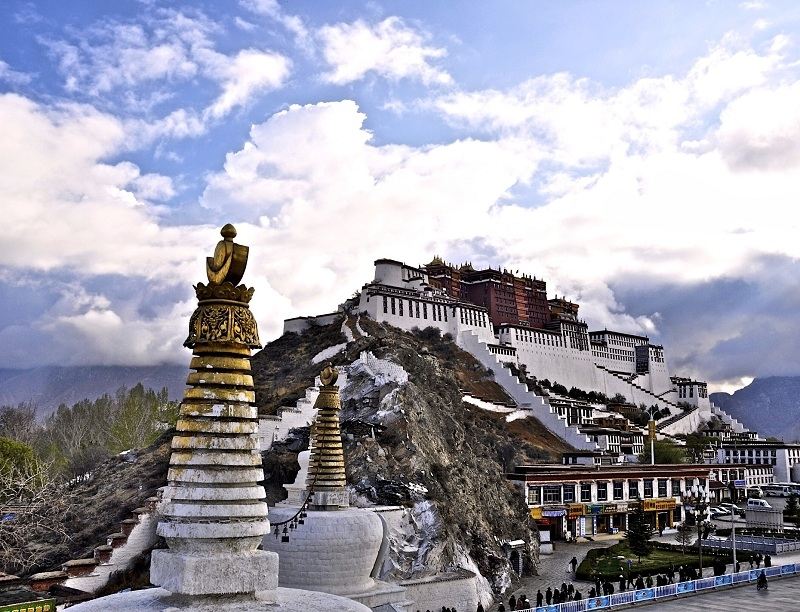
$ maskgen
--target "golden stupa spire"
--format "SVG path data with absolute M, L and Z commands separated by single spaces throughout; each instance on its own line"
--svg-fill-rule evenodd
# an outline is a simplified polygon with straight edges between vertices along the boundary
M 233 243 L 236 231 L 232 225 L 226 225 L 212 257 L 207 258 L 208 285 L 196 284 L 198 305 L 191 317 L 185 346 L 194 350 L 189 373 L 173 441 L 161 520 L 156 532 L 165 538 L 170 549 L 153 550 L 150 581 L 178 595 L 214 595 L 263 592 L 265 597 L 277 587 L 277 555 L 257 549 L 263 536 L 270 531 L 264 490 L 262 465 L 257 435 L 258 423 L 250 361 L 250 350 L 259 346 L 257 325 L 248 305 L 254 289 L 236 284 L 243 278 L 248 256 L 248 247 Z
M 320 392 L 315 403 L 317 415 L 311 429 L 310 444 L 311 452 L 309 462 L 307 484 L 309 489 L 313 491 L 312 506 L 318 509 L 334 509 L 350 506 L 346 486 L 345 466 L 339 417 L 340 403 L 339 390 L 337 384 L 338 372 L 329 362 L 320 374 Z

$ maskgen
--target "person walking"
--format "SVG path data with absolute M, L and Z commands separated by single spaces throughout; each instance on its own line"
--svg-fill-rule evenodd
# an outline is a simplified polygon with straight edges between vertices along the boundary
M 538 591 L 537 589 L 536 600 L 536 606 L 538 607 L 542 607 L 544 597 L 540 589 Z
M 576 589 L 574 596 L 574 601 L 579 601 L 582 599 L 582 595 L 579 590 L 578 592 Z
M 504 604 L 501 602 L 498 607 L 497 612 L 506 612 L 506 610 Z
M 771 556 L 768 554 L 767 553 L 764 557 L 764 566 L 768 568 L 769 567 L 771 567 Z
M 577 569 L 578 563 L 576 556 L 573 556 L 569 563 L 572 573 L 575 574 Z
M 545 597 L 546 603 L 547 605 L 551 605 L 552 601 L 553 593 L 550 587 L 548 586 L 545 593 Z
M 640 590 L 645 588 L 645 585 L 641 575 L 638 575 L 636 581 L 636 590 Z
M 620 575 L 619 580 L 619 590 L 620 592 L 624 592 L 626 587 L 626 582 L 624 576 L 625 575 Z
M 646 587 L 648 588 L 652 588 L 653 584 L 653 580 L 651 575 L 648 575 L 646 579 Z
M 515 595 L 512 594 L 509 600 L 509 610 L 513 612 L 517 609 L 517 601 Z

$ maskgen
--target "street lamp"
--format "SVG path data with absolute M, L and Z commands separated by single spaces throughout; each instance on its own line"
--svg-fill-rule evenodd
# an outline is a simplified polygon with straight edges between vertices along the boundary
M 703 522 L 708 515 L 711 497 L 709 490 L 701 486 L 694 484 L 691 489 L 684 492 L 681 496 L 685 511 L 694 515 L 697 527 L 700 575 L 702 579 L 703 571 L 702 546 L 702 536 Z

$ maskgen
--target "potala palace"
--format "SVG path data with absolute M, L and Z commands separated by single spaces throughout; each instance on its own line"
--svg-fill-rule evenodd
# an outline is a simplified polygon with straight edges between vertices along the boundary
M 663 346 L 653 344 L 644 336 L 608 330 L 590 331 L 586 322 L 579 318 L 579 305 L 561 297 L 547 298 L 545 280 L 496 269 L 475 270 L 470 264 L 455 267 L 436 257 L 420 268 L 387 258 L 375 261 L 375 277 L 362 287 L 357 305 L 351 302 L 344 307 L 405 330 L 436 327 L 494 372 L 497 380 L 520 407 L 529 411 L 549 429 L 579 449 L 612 451 L 633 456 L 641 450 L 643 437 L 637 428 L 618 429 L 596 426 L 604 407 L 573 401 L 552 391 L 543 397 L 520 383 L 512 368 L 535 379 L 587 391 L 601 392 L 608 398 L 623 396 L 628 406 L 657 406 L 661 411 L 656 423 L 660 437 L 691 433 L 715 416 L 732 435 L 753 440 L 756 436 L 708 400 L 707 383 L 671 374 Z M 325 323 L 334 314 L 286 320 L 284 331 L 301 331 L 313 320 Z

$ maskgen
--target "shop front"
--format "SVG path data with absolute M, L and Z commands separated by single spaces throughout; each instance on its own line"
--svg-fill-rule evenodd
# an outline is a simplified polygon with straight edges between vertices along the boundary
M 569 529 L 578 537 L 591 536 L 601 534 L 614 534 L 627 529 L 627 521 L 628 503 L 623 501 L 618 503 L 576 504 L 569 505 L 567 514 Z
M 532 508 L 530 512 L 531 516 L 535 521 L 539 530 L 549 532 L 552 540 L 565 539 L 568 524 L 567 511 L 564 507 L 548 507 L 540 508 Z
M 673 497 L 668 499 L 647 499 L 642 501 L 644 512 L 650 525 L 656 530 L 660 530 L 667 527 L 671 527 L 675 522 L 675 517 L 677 506 L 676 500 Z M 681 511 L 678 510 L 678 516 Z

